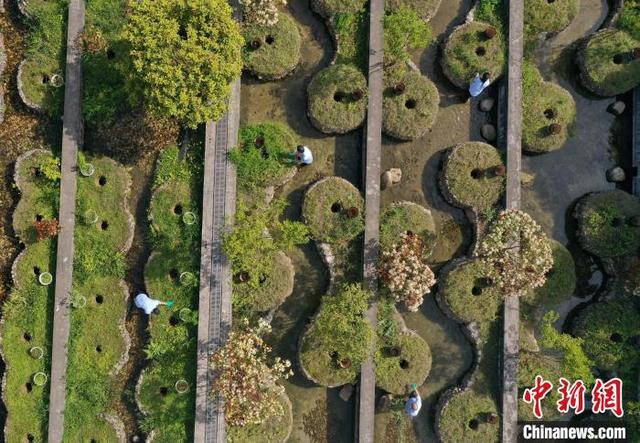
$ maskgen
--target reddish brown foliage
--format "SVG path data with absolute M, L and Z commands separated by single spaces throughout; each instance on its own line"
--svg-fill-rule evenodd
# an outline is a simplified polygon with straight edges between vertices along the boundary
M 37 236 L 37 240 L 40 241 L 50 237 L 55 237 L 59 233 L 60 229 L 59 223 L 57 219 L 47 220 L 37 220 L 33 222 L 34 228 L 35 226 Z

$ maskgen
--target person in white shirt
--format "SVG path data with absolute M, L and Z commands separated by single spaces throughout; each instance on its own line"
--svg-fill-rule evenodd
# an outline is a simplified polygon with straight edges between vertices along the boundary
M 414 389 L 409 396 L 405 401 L 405 411 L 412 419 L 418 415 L 422 405 L 421 399 L 420 395 L 417 390 Z
M 158 306 L 163 305 L 170 307 L 173 305 L 173 301 L 164 302 L 150 298 L 146 293 L 140 293 L 135 297 L 134 302 L 136 306 L 144 311 L 148 315 L 155 315 L 159 314 Z
M 469 97 L 477 97 L 491 84 L 490 75 L 487 71 L 481 77 L 477 72 L 474 78 L 471 82 L 469 88 Z
M 296 160 L 299 165 L 304 166 L 310 165 L 313 161 L 313 156 L 311 150 L 307 146 L 299 145 L 296 150 Z

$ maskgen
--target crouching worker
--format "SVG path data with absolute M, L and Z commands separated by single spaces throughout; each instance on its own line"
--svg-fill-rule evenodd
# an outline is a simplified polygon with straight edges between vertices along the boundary
M 412 419 L 418 415 L 422 405 L 421 399 L 418 391 L 414 388 L 413 390 L 406 399 L 405 404 L 405 411 Z
M 159 305 L 165 305 L 170 308 L 173 306 L 173 301 L 170 300 L 166 302 L 164 302 L 150 298 L 146 293 L 140 293 L 135 297 L 134 302 L 136 306 L 144 311 L 148 315 L 155 315 L 159 314 Z

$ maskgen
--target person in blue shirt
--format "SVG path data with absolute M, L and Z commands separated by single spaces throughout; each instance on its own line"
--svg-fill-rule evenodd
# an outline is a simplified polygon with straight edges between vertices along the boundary
M 469 97 L 476 97 L 480 95 L 491 83 L 490 76 L 489 72 L 485 72 L 481 77 L 478 72 L 471 82 L 469 88 Z
M 405 402 L 405 411 L 412 419 L 418 415 L 422 405 L 420 394 L 418 393 L 417 389 L 414 389 L 407 398 Z

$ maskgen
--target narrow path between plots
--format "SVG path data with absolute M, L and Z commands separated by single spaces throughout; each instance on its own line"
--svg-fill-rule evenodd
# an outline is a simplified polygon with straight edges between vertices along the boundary
M 61 228 L 57 244 L 55 302 L 53 325 L 51 373 L 48 431 L 48 442 L 53 443 L 61 442 L 63 437 L 66 388 L 67 344 L 70 329 L 69 298 L 72 286 L 76 192 L 77 178 L 76 172 L 78 148 L 82 145 L 83 125 L 81 110 L 81 98 L 82 78 L 80 37 L 84 28 L 85 0 L 71 0 L 68 9 L 68 24 L 64 108 L 62 146 L 59 221 Z
M 640 87 L 636 87 L 633 92 L 633 120 L 632 127 L 633 125 L 632 144 L 632 166 L 637 170 L 640 166 Z M 632 180 L 632 193 L 640 198 L 640 176 L 637 171 Z
M 363 282 L 365 287 L 376 294 L 378 287 L 378 275 L 377 271 L 379 250 L 380 188 L 382 124 L 383 55 L 383 26 L 384 0 L 371 0 L 370 7 L 368 81 L 369 95 L 364 156 L 365 224 L 363 256 Z M 362 443 L 374 443 L 375 393 L 375 372 L 372 354 L 363 364 L 361 370 L 359 400 L 359 416 L 356 428 L 357 440 Z M 374 330 L 376 329 L 377 307 L 375 301 L 368 311 L 367 316 Z
M 508 2 L 509 8 L 509 34 L 507 92 L 506 138 L 507 166 L 506 209 L 519 209 L 521 201 L 521 180 L 520 175 L 521 165 L 522 115 L 522 75 L 524 20 L 524 7 L 523 0 L 513 0 Z M 507 443 L 516 442 L 518 433 L 517 419 L 518 403 L 517 371 L 518 367 L 519 339 L 519 301 L 518 294 L 513 294 L 506 297 L 504 308 L 502 375 L 502 416 L 503 420 L 502 433 L 502 441 Z

